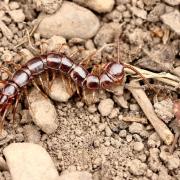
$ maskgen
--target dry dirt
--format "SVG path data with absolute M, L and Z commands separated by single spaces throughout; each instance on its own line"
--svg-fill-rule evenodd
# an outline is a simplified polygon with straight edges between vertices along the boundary
M 63 103 L 52 100 L 58 115 L 58 127 L 51 135 L 47 134 L 34 124 L 28 110 L 27 102 L 23 96 L 17 110 L 15 127 L 13 125 L 11 112 L 7 116 L 3 133 L 0 137 L 0 154 L 3 159 L 3 149 L 13 142 L 31 142 L 39 144 L 46 149 L 52 158 L 60 175 L 63 171 L 87 171 L 91 173 L 94 180 L 148 179 L 157 180 L 172 180 L 180 179 L 180 140 L 177 141 L 173 154 L 168 153 L 170 146 L 166 145 L 155 131 L 135 99 L 126 87 L 132 78 L 128 75 L 126 82 L 123 98 L 118 101 L 114 95 L 110 92 L 103 92 L 101 95 L 97 94 L 98 98 L 97 103 L 88 106 L 82 99 L 81 95 L 74 94 L 68 101 Z M 96 5 L 87 5 L 86 1 L 74 0 L 74 3 L 79 4 L 88 9 L 90 9 L 97 18 L 100 24 L 94 20 L 97 25 L 93 30 L 97 31 L 91 38 L 93 31 L 86 34 L 77 33 L 77 37 L 68 37 L 74 35 L 71 29 L 64 32 L 60 32 L 67 41 L 68 46 L 67 53 L 72 53 L 78 49 L 82 49 L 73 58 L 78 62 L 96 47 L 98 49 L 107 43 L 115 43 L 118 33 L 120 33 L 120 56 L 122 61 L 155 73 L 164 72 L 168 72 L 177 77 L 180 76 L 180 45 L 179 32 L 180 22 L 179 1 L 161 0 L 116 0 L 114 5 L 109 4 L 105 9 Z M 57 39 L 52 37 L 51 33 L 43 32 L 42 29 L 32 34 L 31 39 L 32 46 L 29 42 L 20 43 L 30 30 L 37 24 L 35 21 L 42 12 L 52 15 L 60 8 L 63 2 L 59 1 L 42 1 L 27 0 L 11 1 L 5 0 L 0 2 L 0 64 L 13 70 L 13 63 L 18 64 L 22 64 L 32 56 L 40 54 L 40 47 L 46 50 L 56 44 L 56 40 L 60 42 L 64 38 Z M 173 111 L 173 101 L 179 98 L 179 89 L 173 85 L 152 79 L 150 81 L 160 93 L 156 97 L 153 90 L 151 90 L 145 85 L 146 92 L 158 116 L 167 126 L 174 135 L 178 130 L 178 124 L 175 119 Z M 104 63 L 112 60 L 112 58 L 117 57 L 117 48 L 109 47 L 90 62 L 91 65 Z M 11 180 L 11 176 L 9 171 L 1 165 L 0 180 Z M 172 23 L 173 15 L 168 16 L 167 14 L 175 12 L 179 21 Z M 8 74 L 2 71 L 0 79 L 5 80 L 8 78 Z M 102 109 L 100 107 L 100 102 L 105 104 Z M 124 117 L 129 117 L 128 122 L 124 121 Z M 88 36 L 85 41 L 83 36 Z M 47 34 L 42 37 L 41 33 Z M 108 102 L 101 102 L 106 99 Z M 69 36 L 65 33 L 69 32 Z M 29 86 L 29 90 L 33 87 Z M 102 112 L 106 110 L 109 112 Z M 51 4 L 43 3 L 48 2 Z

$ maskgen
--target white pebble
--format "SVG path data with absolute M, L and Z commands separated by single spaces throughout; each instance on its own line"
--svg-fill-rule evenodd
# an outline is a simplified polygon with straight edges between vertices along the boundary
M 40 146 L 36 144 L 28 143 L 14 143 L 7 146 L 3 151 L 3 155 L 4 153 L 13 180 L 41 180 L 39 179 L 48 180 L 57 180 L 58 176 L 58 173 L 54 165 L 52 160 L 47 152 Z
M 111 113 L 113 109 L 114 103 L 112 99 L 103 99 L 105 100 L 101 100 L 98 106 L 98 109 L 101 115 L 103 116 L 107 116 Z
M 19 10 L 13 10 L 9 12 L 9 14 L 14 21 L 17 22 L 23 22 L 25 20 L 25 16 L 22 9 L 17 9 Z

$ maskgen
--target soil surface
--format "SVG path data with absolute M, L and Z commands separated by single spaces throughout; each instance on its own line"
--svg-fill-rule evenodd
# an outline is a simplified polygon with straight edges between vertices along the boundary
M 84 63 L 88 70 L 98 74 L 102 72 L 105 63 L 119 60 L 139 68 L 141 73 L 147 78 L 152 87 L 142 80 L 136 86 L 131 84 L 132 80 L 140 78 L 131 71 L 125 70 L 124 82 L 120 85 L 116 85 L 107 90 L 101 90 L 94 93 L 83 88 L 76 89 L 68 76 L 57 73 L 50 92 L 47 89 L 47 83 L 45 73 L 41 77 L 46 87 L 44 90 L 39 78 L 36 83 L 48 97 L 44 97 L 30 82 L 28 87 L 29 104 L 26 95 L 23 94 L 18 105 L 14 124 L 11 109 L 6 118 L 3 131 L 0 136 L 0 180 L 28 180 L 26 172 L 27 165 L 25 160 L 22 164 L 12 158 L 10 151 L 16 156 L 16 149 L 8 147 L 13 143 L 28 143 L 37 144 L 44 148 L 53 161 L 50 165 L 58 178 L 51 179 L 68 180 L 114 180 L 129 179 L 176 180 L 180 179 L 180 133 L 179 104 L 175 106 L 174 101 L 179 99 L 180 95 L 180 1 L 176 0 L 94 0 L 74 0 L 70 1 L 52 0 L 23 0 L 15 1 L 5 0 L 0 2 L 0 66 L 8 68 L 12 73 L 33 57 L 53 51 L 60 52 L 72 57 L 74 62 L 79 63 L 84 59 Z M 0 85 L 3 89 L 3 82 L 10 78 L 9 73 L 2 68 Z M 39 168 L 36 173 L 31 180 L 42 179 L 38 172 Z M 15 171 L 13 166 L 18 166 L 23 173 Z M 54 73 L 48 71 L 51 81 Z M 133 91 L 140 85 L 140 92 Z M 85 60 L 88 56 L 91 61 Z M 146 98 L 141 99 L 145 93 Z M 104 47 L 100 52 L 100 47 Z M 95 51 L 96 55 L 92 56 Z

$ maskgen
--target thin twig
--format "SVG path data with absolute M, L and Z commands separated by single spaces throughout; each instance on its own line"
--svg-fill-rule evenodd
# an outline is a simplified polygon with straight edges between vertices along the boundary
M 161 121 L 157 116 L 151 103 L 146 94 L 144 90 L 140 88 L 136 89 L 134 88 L 128 87 L 128 90 L 131 92 L 138 103 L 146 116 L 154 128 L 155 130 L 159 135 L 162 140 L 168 145 L 172 144 L 174 137 L 174 136 L 167 126 L 166 125 L 166 124 Z M 129 84 L 132 86 L 137 86 L 141 87 L 139 83 L 140 82 L 131 81 Z

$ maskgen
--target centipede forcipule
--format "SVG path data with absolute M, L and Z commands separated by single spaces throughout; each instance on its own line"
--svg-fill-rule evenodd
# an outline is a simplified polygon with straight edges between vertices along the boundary
M 94 91 L 96 90 L 103 89 L 105 90 L 115 84 L 121 84 L 125 75 L 124 68 L 128 68 L 134 71 L 138 74 L 148 83 L 141 73 L 140 73 L 135 69 L 129 65 L 124 64 L 120 62 L 110 62 L 105 65 L 101 74 L 97 75 L 93 73 L 88 72 L 85 67 L 80 64 L 74 63 L 72 59 L 60 53 L 53 53 L 53 52 L 45 55 L 41 55 L 31 59 L 19 69 L 15 71 L 11 78 L 8 81 L 4 82 L 4 86 L 1 90 L 0 95 L 0 112 L 1 118 L 0 122 L 1 126 L 0 128 L 2 129 L 4 120 L 11 106 L 13 107 L 13 117 L 14 117 L 18 103 L 23 92 L 27 93 L 27 86 L 37 77 L 44 73 L 49 71 L 49 70 L 62 73 L 70 76 L 72 80 L 77 86 L 89 89 Z

